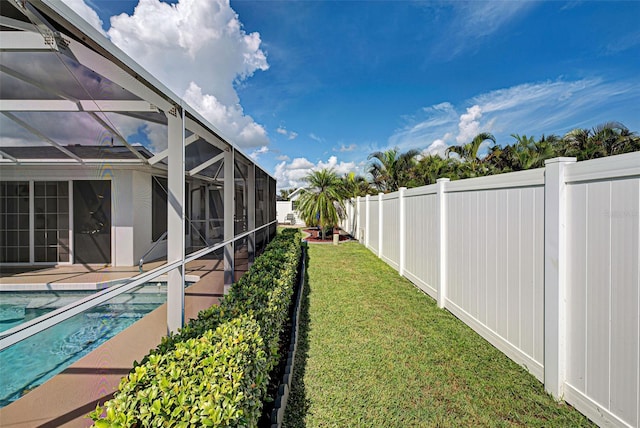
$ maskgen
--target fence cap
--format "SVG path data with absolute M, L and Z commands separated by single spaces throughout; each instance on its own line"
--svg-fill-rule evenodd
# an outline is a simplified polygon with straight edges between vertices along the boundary
M 547 165 L 557 163 L 572 163 L 576 162 L 577 158 L 575 157 L 556 157 L 558 158 L 549 159 L 545 160 L 545 165 Z

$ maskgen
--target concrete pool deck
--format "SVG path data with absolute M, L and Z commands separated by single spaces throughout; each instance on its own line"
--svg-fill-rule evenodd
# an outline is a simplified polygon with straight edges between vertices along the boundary
M 130 371 L 134 361 L 139 361 L 152 349 L 156 347 L 167 333 L 166 324 L 166 303 L 159 307 L 51 379 L 0 410 L 0 427 L 83 427 L 93 424 L 87 416 L 98 404 L 108 400 L 117 389 L 120 379 Z M 224 291 L 224 274 L 222 260 L 203 260 L 192 261 L 186 265 L 185 274 L 199 276 L 199 281 L 185 290 L 185 320 L 195 318 L 199 311 L 219 303 Z M 25 281 L 32 281 L 34 273 L 47 282 L 67 280 L 73 275 L 81 281 L 92 275 L 113 275 L 110 280 L 119 280 L 133 276 L 138 273 L 137 267 L 105 269 L 83 272 L 77 267 L 75 269 L 53 272 L 48 276 L 38 271 L 26 272 Z M 247 258 L 236 257 L 236 280 L 247 270 Z M 157 265 L 145 264 L 147 270 Z M 3 276 L 0 286 L 8 276 Z
M 80 265 L 63 265 L 51 267 L 28 267 L 22 268 L 16 267 L 4 268 L 0 272 L 0 292 L 5 291 L 58 291 L 101 290 L 139 274 L 138 267 L 123 267 Z M 197 282 L 200 277 L 187 270 L 185 279 L 189 282 Z M 163 264 L 164 261 L 145 263 L 145 272 Z M 164 275 L 156 279 L 159 283 L 167 280 Z

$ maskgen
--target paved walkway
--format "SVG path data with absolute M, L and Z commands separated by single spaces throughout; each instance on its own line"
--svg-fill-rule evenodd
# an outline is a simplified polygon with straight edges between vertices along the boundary
M 116 390 L 121 378 L 129 372 L 135 361 L 139 361 L 160 343 L 162 337 L 166 335 L 166 304 L 155 310 L 69 367 L 61 373 L 19 399 L 0 410 L 0 427 L 79 427 L 90 426 L 92 421 L 85 416 L 95 409 L 97 403 L 102 403 L 111 397 Z M 223 263 L 219 260 L 196 260 L 186 265 L 186 274 L 199 276 L 200 280 L 185 291 L 185 318 L 188 320 L 196 317 L 199 311 L 218 303 L 223 294 Z M 76 280 L 82 280 L 84 275 L 101 275 L 103 279 L 105 275 L 112 279 L 121 279 L 137 274 L 137 268 L 102 268 L 98 272 L 92 271 L 87 272 L 75 267 L 64 274 L 68 280 L 70 275 L 75 275 Z M 236 279 L 247 269 L 247 257 L 236 257 Z M 30 275 L 44 275 L 40 271 L 33 271 Z M 150 263 L 145 265 L 146 270 L 156 266 Z

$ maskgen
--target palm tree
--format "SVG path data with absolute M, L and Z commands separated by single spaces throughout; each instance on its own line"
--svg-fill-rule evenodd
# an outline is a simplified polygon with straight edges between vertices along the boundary
M 618 122 L 608 122 L 599 125 L 590 130 L 578 128 L 567 133 L 563 138 L 563 142 L 565 145 L 565 154 L 568 156 L 574 156 L 580 161 L 640 150 L 640 138 L 635 133 L 630 131 L 622 124 Z
M 491 172 L 489 173 L 500 173 L 513 171 L 512 166 L 513 153 L 514 149 L 512 145 L 507 145 L 503 147 L 497 144 L 490 147 L 487 155 L 483 161 Z
M 331 227 L 337 226 L 344 211 L 343 198 L 340 189 L 340 179 L 332 169 L 323 169 L 311 172 L 304 178 L 308 185 L 302 192 L 298 201 L 298 209 L 303 219 L 308 226 L 320 226 L 323 240 L 325 238 L 325 229 Z
M 495 145 L 496 141 L 495 138 L 492 134 L 487 132 L 483 132 L 475 136 L 473 140 L 469 143 L 463 145 L 455 146 L 450 146 L 446 151 L 448 157 L 452 152 L 458 154 L 462 160 L 469 162 L 473 164 L 479 164 L 478 151 L 481 145 L 484 141 L 491 140 Z
M 343 198 L 345 205 L 349 204 L 355 208 L 357 214 L 357 204 L 351 201 L 358 197 L 363 197 L 372 192 L 372 185 L 364 177 L 353 172 L 349 172 L 340 178 L 340 192 Z M 356 213 L 352 218 L 352 223 L 348 225 L 350 229 L 348 232 L 355 236 L 357 225 L 356 223 L 357 215 Z
M 446 158 L 444 159 L 436 154 L 434 155 L 428 155 L 421 158 L 418 162 L 416 169 L 416 174 L 419 178 L 419 185 L 427 185 L 436 183 L 437 179 L 444 177 L 448 177 L 455 175 L 456 163 L 453 159 Z
M 372 188 L 371 183 L 368 182 L 365 177 L 358 175 L 354 172 L 350 172 L 341 177 L 340 190 L 345 198 L 349 199 L 359 197 L 357 196 L 363 197 L 372 192 Z
M 379 191 L 388 192 L 392 192 L 396 191 L 401 187 L 406 186 L 410 181 L 414 172 L 414 168 L 416 164 L 416 157 L 421 153 L 417 150 L 410 150 L 404 153 L 399 152 L 398 147 L 381 152 L 379 151 L 369 155 L 368 159 L 372 160 L 368 171 L 372 176 L 373 180 L 373 184 Z
M 295 188 L 292 188 L 288 189 L 281 189 L 280 192 L 280 198 L 281 196 L 284 200 L 288 200 L 289 196 L 296 190 Z
M 602 146 L 606 156 L 623 153 L 640 149 L 640 139 L 635 133 L 630 131 L 621 122 L 607 122 L 593 128 L 591 139 L 594 143 Z
M 562 138 L 565 145 L 565 154 L 568 156 L 574 156 L 579 160 L 593 159 L 604 156 L 604 152 L 601 146 L 594 144 L 590 141 L 591 131 L 587 129 L 577 128 L 570 131 Z

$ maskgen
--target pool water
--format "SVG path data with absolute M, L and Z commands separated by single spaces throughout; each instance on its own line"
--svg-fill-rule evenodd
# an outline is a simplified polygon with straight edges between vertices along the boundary
M 166 286 L 158 286 L 154 284 L 144 286 L 133 292 L 120 295 L 101 305 L 73 317 L 42 332 L 20 342 L 0 352 L 0 408 L 5 406 L 60 372 L 162 304 L 166 301 Z M 35 293 L 26 292 L 22 293 L 0 293 L 0 331 L 6 330 L 71 302 L 86 296 L 92 292 L 41 292 Z

